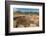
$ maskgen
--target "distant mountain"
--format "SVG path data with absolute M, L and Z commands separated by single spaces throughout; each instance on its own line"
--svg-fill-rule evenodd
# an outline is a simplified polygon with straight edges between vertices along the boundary
M 40 13 L 38 12 L 24 12 L 16 11 L 16 13 Z

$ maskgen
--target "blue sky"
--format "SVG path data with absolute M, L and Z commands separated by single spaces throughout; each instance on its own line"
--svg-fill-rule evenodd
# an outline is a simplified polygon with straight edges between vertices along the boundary
M 12 10 L 16 11 L 25 12 L 39 12 L 39 9 L 27 8 L 15 8 Z

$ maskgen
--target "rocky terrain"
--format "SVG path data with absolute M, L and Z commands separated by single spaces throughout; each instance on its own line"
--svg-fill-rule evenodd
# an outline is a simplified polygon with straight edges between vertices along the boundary
M 14 28 L 21 27 L 38 27 L 39 25 L 39 15 L 35 14 L 31 15 L 20 15 L 22 16 L 19 15 L 18 17 L 18 15 L 12 19 L 15 20 L 13 22 L 14 26 L 13 24 Z

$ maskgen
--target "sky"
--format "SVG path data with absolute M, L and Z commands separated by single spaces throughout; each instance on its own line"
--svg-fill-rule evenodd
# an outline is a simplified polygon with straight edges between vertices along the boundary
M 39 9 L 27 8 L 15 8 L 12 10 L 16 11 L 25 12 L 39 12 Z

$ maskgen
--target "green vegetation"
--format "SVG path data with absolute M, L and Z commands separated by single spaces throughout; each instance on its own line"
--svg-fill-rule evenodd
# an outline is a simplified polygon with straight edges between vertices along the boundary
M 18 13 L 21 14 L 27 14 L 25 15 L 31 14 L 35 14 L 39 15 L 39 13 L 37 12 L 22 12 L 18 11 L 13 13 L 14 15 Z

